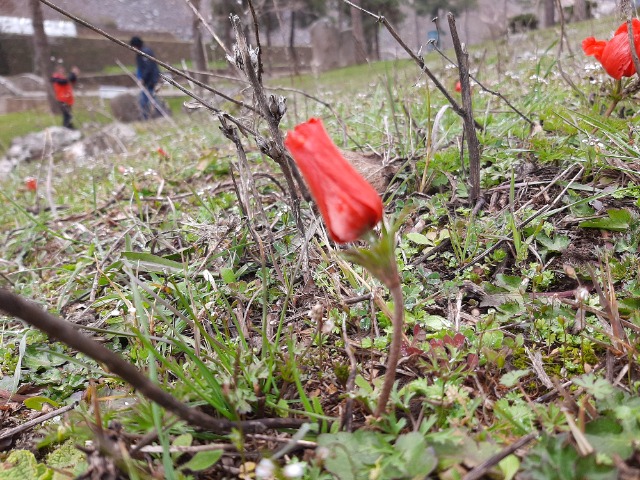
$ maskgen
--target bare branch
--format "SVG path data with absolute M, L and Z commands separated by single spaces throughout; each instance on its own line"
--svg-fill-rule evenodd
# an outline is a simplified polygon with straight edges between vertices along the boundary
M 422 71 L 426 74 L 436 87 L 445 97 L 453 109 L 459 116 L 464 118 L 464 110 L 449 93 L 442 83 L 438 80 L 430 69 L 426 65 L 422 57 L 418 55 L 406 44 L 393 27 L 384 16 L 375 14 L 359 6 L 348 0 L 341 0 L 345 3 L 375 18 L 380 23 L 384 25 L 385 27 L 396 41 L 409 55 L 418 65 Z M 477 121 L 474 126 L 479 129 L 483 128 Z
M 189 6 L 205 28 L 206 28 L 209 33 L 223 50 L 225 53 L 225 55 L 230 55 L 230 51 L 228 49 L 209 24 L 203 17 L 199 10 L 194 6 L 190 0 L 185 0 L 186 4 Z
M 468 53 L 465 46 L 462 45 L 458 36 L 454 14 L 450 12 L 447 15 L 451 35 L 456 55 L 458 62 L 459 76 L 461 84 L 461 91 L 463 106 L 464 127 L 469 155 L 469 186 L 470 184 L 469 196 L 471 203 L 475 204 L 480 195 L 480 148 L 475 129 L 475 121 L 473 115 L 473 111 L 469 76 Z
M 469 77 L 484 91 L 492 95 L 497 97 L 503 101 L 507 106 L 533 127 L 535 123 L 523 113 L 512 104 L 506 97 L 499 92 L 489 88 L 485 85 L 472 74 L 469 71 Z M 433 44 L 434 49 L 444 58 L 452 64 L 458 67 L 458 64 L 447 56 L 437 45 Z
M 638 79 L 640 79 L 640 61 L 635 45 L 634 39 L 633 24 L 632 20 L 633 16 L 633 9 L 630 0 L 621 0 L 620 5 L 623 14 L 626 21 L 628 38 L 631 54 L 631 55 Z

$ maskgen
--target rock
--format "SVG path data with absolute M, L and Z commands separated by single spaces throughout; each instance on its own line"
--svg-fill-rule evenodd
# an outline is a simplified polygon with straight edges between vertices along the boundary
M 119 153 L 125 152 L 127 144 L 135 138 L 136 133 L 134 128 L 122 123 L 116 122 L 105 126 L 96 132 L 77 142 L 76 142 L 64 149 L 64 158 L 69 161 L 81 162 L 86 159 L 95 157 L 102 154 Z
M 322 19 L 315 22 L 310 28 L 310 32 L 312 47 L 312 60 L 311 65 L 313 73 L 317 74 L 335 68 L 339 66 L 340 37 L 338 29 L 327 19 Z
M 353 34 L 351 29 L 341 31 L 333 25 L 331 21 L 327 19 L 322 19 L 315 22 L 309 29 L 311 38 L 312 50 L 312 58 L 311 67 L 314 75 L 334 68 L 343 67 L 356 63 L 356 52 L 353 39 Z
M 112 98 L 110 102 L 111 110 L 113 116 L 117 121 L 128 123 L 141 120 L 141 114 L 139 106 L 139 94 L 123 93 Z M 171 113 L 166 103 L 160 98 L 155 97 L 163 111 Z M 151 118 L 156 118 L 163 115 L 155 109 Z
M 394 165 L 384 165 L 382 157 L 375 153 L 369 153 L 365 154 L 357 152 L 340 149 L 341 153 L 366 180 L 375 188 L 378 193 L 383 194 L 386 190 L 391 180 L 398 170 L 398 167 Z
M 140 120 L 141 116 L 138 100 L 138 96 L 130 93 L 125 93 L 116 96 L 110 100 L 110 104 L 112 115 L 118 121 L 127 123 Z
M 82 135 L 79 131 L 56 126 L 38 132 L 32 133 L 22 137 L 18 137 L 13 140 L 5 156 L 0 159 L 0 180 L 4 177 L 19 163 L 25 161 L 42 158 L 44 155 L 56 153 L 65 147 L 80 139 Z

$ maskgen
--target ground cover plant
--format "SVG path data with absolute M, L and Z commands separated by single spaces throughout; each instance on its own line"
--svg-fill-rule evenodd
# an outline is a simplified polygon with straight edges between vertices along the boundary
M 432 52 L 414 61 L 385 62 L 283 81 L 260 79 L 259 58 L 238 26 L 250 19 L 235 19 L 238 47 L 228 52 L 241 77 L 254 88 L 233 103 L 213 104 L 202 90 L 190 113 L 135 126 L 140 134 L 125 154 L 106 154 L 75 166 L 59 158 L 19 166 L 1 186 L 0 309 L 18 313 L 2 317 L 0 438 L 3 448 L 0 478 L 517 478 L 530 479 L 637 478 L 640 410 L 637 352 L 640 296 L 638 138 L 634 77 L 610 78 L 597 60 L 582 54 L 584 37 L 607 38 L 623 21 L 611 18 L 501 40 L 470 49 L 468 61 L 473 80 L 459 77 L 455 52 Z M 314 202 L 289 161 L 284 143 L 299 160 L 285 133 L 312 118 L 321 118 L 329 135 L 380 194 L 386 224 L 378 225 L 378 209 L 363 222 L 378 229 L 364 242 L 343 235 L 326 216 L 326 206 L 305 173 Z M 476 131 L 479 147 L 479 195 L 471 202 L 470 165 L 464 119 Z M 374 260 L 392 257 L 399 282 L 385 281 Z M 428 69 L 462 109 L 460 115 L 423 70 Z M 473 101 L 474 118 L 464 117 L 463 96 Z M 399 362 L 388 361 L 394 340 L 399 342 Z M 38 179 L 36 192 L 23 183 L 27 175 Z M 31 301 L 12 304 L 11 291 Z

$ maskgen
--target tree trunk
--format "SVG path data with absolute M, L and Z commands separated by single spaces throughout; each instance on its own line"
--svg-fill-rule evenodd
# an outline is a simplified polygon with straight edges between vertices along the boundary
M 574 21 L 583 21 L 588 19 L 587 11 L 587 4 L 586 0 L 574 0 Z
M 205 72 L 207 69 L 207 65 L 202 33 L 200 26 L 200 20 L 197 15 L 193 14 L 192 25 L 192 38 L 191 53 L 194 69 L 200 72 Z M 192 4 L 196 10 L 200 11 L 201 0 L 192 0 Z M 203 82 L 206 82 L 206 75 L 196 75 L 195 78 Z
M 413 4 L 414 18 L 414 32 L 416 40 L 416 51 L 420 51 L 420 48 L 423 42 L 423 40 L 422 36 L 420 32 L 419 18 L 415 3 L 415 0 L 414 0 Z
M 376 24 L 374 28 L 375 28 L 374 33 L 374 52 L 376 60 L 380 60 L 381 58 L 379 35 L 380 30 L 377 24 Z
M 366 62 L 366 47 L 362 17 L 362 13 L 357 7 L 350 7 L 351 22 L 355 47 L 355 59 L 358 64 Z M 361 0 L 353 0 L 353 4 L 359 5 Z
M 293 63 L 292 67 L 295 75 L 298 75 L 299 71 L 298 60 L 297 53 L 295 47 L 295 29 L 296 11 L 292 9 L 291 14 L 290 22 L 289 43 L 289 49 L 291 62 Z
M 544 0 L 544 26 L 547 27 L 553 26 L 555 23 L 555 0 Z
M 55 99 L 49 78 L 51 74 L 49 64 L 50 52 L 46 34 L 44 30 L 44 20 L 40 0 L 29 0 L 33 27 L 34 31 L 33 35 L 34 67 L 35 74 L 41 75 L 44 81 L 50 108 L 53 113 L 59 113 L 59 106 Z

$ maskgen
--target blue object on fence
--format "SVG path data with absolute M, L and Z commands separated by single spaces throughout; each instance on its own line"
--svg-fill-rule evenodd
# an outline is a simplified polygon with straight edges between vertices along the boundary
M 440 48 L 440 38 L 439 31 L 436 30 L 432 30 L 427 32 L 427 39 L 428 43 L 427 48 L 429 50 L 433 50 L 435 44 L 435 47 Z

